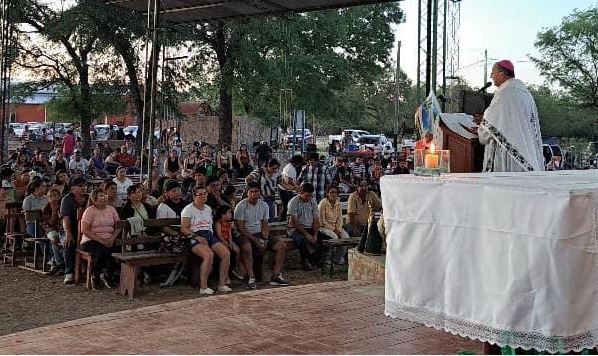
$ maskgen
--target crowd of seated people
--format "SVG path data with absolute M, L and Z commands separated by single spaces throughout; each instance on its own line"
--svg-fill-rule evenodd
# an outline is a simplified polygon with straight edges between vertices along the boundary
M 321 262 L 322 240 L 361 236 L 371 209 L 380 209 L 379 180 L 384 174 L 408 174 L 404 159 L 348 159 L 340 157 L 328 160 L 315 154 L 308 154 L 305 159 L 298 155 L 282 162 L 272 156 L 272 151 L 262 150 L 260 156 L 252 157 L 247 145 L 243 144 L 234 152 L 225 144 L 214 150 L 208 144 L 198 144 L 186 153 L 179 144 L 159 150 L 152 161 L 151 185 L 146 181 L 135 183 L 132 177 L 141 170 L 140 157 L 129 142 L 113 153 L 107 146 L 99 145 L 86 157 L 81 147 L 68 136 L 49 152 L 32 151 L 27 146 L 10 155 L 9 162 L 0 168 L 0 215 L 4 212 L 5 202 L 22 202 L 22 211 L 27 213 L 24 229 L 28 235 L 48 238 L 49 267 L 52 274 L 64 274 L 64 284 L 73 284 L 76 248 L 92 254 L 95 268 L 91 283 L 94 289 L 115 287 L 117 265 L 110 254 L 121 250 L 114 245 L 120 233 L 116 227 L 119 220 L 180 219 L 180 225 L 162 227 L 152 233 L 164 235 L 164 243 L 154 246 L 127 246 L 127 252 L 154 250 L 194 254 L 200 262 L 199 294 L 204 295 L 231 292 L 231 278 L 244 279 L 246 288 L 255 289 L 261 281 L 277 286 L 289 285 L 283 274 L 288 248 L 298 248 L 304 270 L 311 270 Z M 288 234 L 292 245 L 270 233 L 270 223 L 283 220 L 288 222 Z M 169 267 L 170 275 L 161 285 L 171 285 L 188 269 L 185 262 Z M 257 264 L 261 264 L 265 253 L 272 254 L 271 276 L 266 280 Z M 342 214 L 340 193 L 349 193 L 346 218 Z M 152 271 L 143 269 L 140 275 L 144 283 L 150 283 Z M 209 287 L 210 275 L 216 278 L 214 288 Z M 240 189 L 233 184 L 244 180 L 245 186 Z M 31 218 L 27 214 L 39 211 L 39 217 Z M 282 209 L 276 209 L 278 196 L 282 202 Z

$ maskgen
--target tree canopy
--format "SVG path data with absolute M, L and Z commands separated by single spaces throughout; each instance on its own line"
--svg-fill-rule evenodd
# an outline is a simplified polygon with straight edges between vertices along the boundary
M 557 82 L 571 94 L 572 99 L 576 100 L 580 105 L 598 108 L 598 6 L 584 11 L 576 11 L 563 19 L 562 23 L 558 26 L 539 33 L 535 44 L 540 52 L 540 57 L 531 59 L 540 70 L 542 75 L 549 79 Z
M 391 25 L 402 21 L 402 13 L 397 3 L 365 6 L 329 11 L 290 15 L 283 17 L 259 18 L 240 23 L 223 23 L 199 26 L 195 35 L 194 49 L 199 54 L 190 70 L 190 78 L 214 78 L 214 81 L 197 81 L 193 91 L 197 97 L 218 99 L 215 106 L 220 108 L 221 125 L 231 117 L 233 112 L 261 118 L 265 121 L 280 117 L 280 89 L 292 89 L 292 108 L 305 110 L 325 126 L 339 126 L 344 122 L 350 122 L 358 126 L 366 124 L 366 116 L 357 115 L 346 102 L 357 95 L 352 87 L 370 87 L 363 94 L 374 93 L 386 79 L 385 75 L 390 66 L 390 55 L 394 42 L 394 36 Z M 219 95 L 214 95 L 215 90 L 219 90 Z

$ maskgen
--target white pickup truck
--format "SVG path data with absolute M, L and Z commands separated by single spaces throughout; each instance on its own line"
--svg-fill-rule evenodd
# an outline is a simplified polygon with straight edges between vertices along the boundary
M 329 138 L 328 143 L 330 144 L 334 143 L 334 141 L 342 142 L 342 138 L 347 134 L 351 135 L 353 139 L 354 142 L 357 142 L 359 138 L 360 137 L 364 135 L 370 135 L 370 132 L 364 130 L 348 129 L 347 130 L 343 130 L 341 134 L 339 135 L 329 135 Z

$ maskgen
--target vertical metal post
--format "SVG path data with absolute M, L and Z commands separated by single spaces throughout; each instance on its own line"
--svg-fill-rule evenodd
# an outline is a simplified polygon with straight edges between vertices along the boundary
M 423 0 L 418 0 L 418 43 L 417 64 L 418 66 L 416 82 L 416 89 L 418 97 L 421 95 L 421 40 L 421 23 L 422 1 L 425 1 Z
M 438 49 L 438 0 L 433 0 L 432 3 L 433 8 L 432 9 L 432 53 L 431 51 L 432 58 L 431 73 L 430 71 L 431 79 L 431 91 L 432 89 L 435 93 L 437 89 L 437 71 Z
M 446 102 L 448 101 L 447 94 L 447 88 L 446 75 L 447 77 L 446 69 L 447 55 L 448 53 L 447 48 L 448 44 L 447 31 L 448 4 L 448 0 L 444 0 L 443 33 L 443 50 L 442 73 L 442 89 L 443 95 L 445 99 L 441 104 L 443 113 L 446 111 Z
M 5 136 L 8 125 L 8 121 L 7 116 L 10 116 L 10 78 L 11 56 L 10 49 L 12 38 L 12 26 L 10 16 L 10 0 L 2 0 L 0 4 L 1 8 L 0 27 L 0 69 L 1 91 L 0 97 L 1 113 L 0 124 L 1 122 L 0 133 L 0 144 L 1 145 L 0 163 L 4 163 L 5 154 L 7 156 L 8 141 Z
M 428 11 L 427 16 L 427 27 L 426 53 L 426 91 L 424 96 L 428 95 L 431 89 L 431 67 L 432 45 L 432 0 L 427 0 L 427 7 Z
M 394 134 L 398 136 L 401 125 L 400 112 L 400 106 L 400 66 L 400 61 L 401 41 L 398 41 L 397 54 L 397 60 L 395 76 L 395 105 L 394 110 L 395 108 L 395 123 L 396 125 Z
M 148 173 L 148 187 L 151 187 L 152 183 L 152 177 L 151 170 L 152 172 L 153 161 L 151 158 L 153 154 L 153 135 L 155 123 L 156 113 L 155 114 L 156 109 L 157 79 L 158 63 L 160 52 L 160 48 L 158 28 L 159 22 L 160 4 L 160 0 L 154 0 L 153 26 L 152 27 L 152 55 L 151 82 L 150 105 L 150 117 L 149 124 L 150 122 L 149 134 Z M 143 157 L 143 150 L 142 155 Z
M 161 148 L 162 134 L 163 121 L 166 120 L 166 102 L 164 88 L 161 92 L 162 106 L 162 114 L 159 121 L 159 134 L 160 138 L 158 140 L 159 145 L 158 150 L 162 149 Z M 163 86 L 165 82 L 166 62 L 166 49 L 164 43 L 162 46 L 162 51 L 163 55 L 162 60 L 162 65 L 161 80 Z M 150 161 L 152 157 L 152 153 L 150 151 Z M 151 172 L 148 173 L 151 175 Z M 149 134 L 153 135 L 153 133 Z M 153 136 L 149 136 L 153 138 Z
M 145 70 L 143 74 L 144 76 L 143 101 L 143 107 L 141 125 L 139 125 L 137 131 L 137 136 L 141 131 L 140 162 L 141 177 L 143 176 L 144 158 L 143 152 L 145 147 L 145 129 L 147 106 L 148 75 L 149 59 L 148 61 L 149 41 L 149 32 L 151 28 L 151 18 L 152 0 L 148 0 L 147 7 L 147 15 L 145 47 Z M 148 191 L 151 190 L 151 186 L 151 182 L 147 182 L 150 183 L 148 187 Z M 147 175 L 151 177 L 151 173 Z

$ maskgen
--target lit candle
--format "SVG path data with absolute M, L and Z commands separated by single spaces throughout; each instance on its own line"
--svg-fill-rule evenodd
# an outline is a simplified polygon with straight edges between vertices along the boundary
M 431 143 L 430 148 L 430 153 L 426 154 L 424 158 L 424 167 L 427 168 L 435 168 L 438 166 L 439 162 L 439 156 L 436 154 L 434 154 L 434 145 L 435 144 Z

